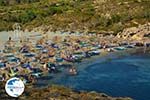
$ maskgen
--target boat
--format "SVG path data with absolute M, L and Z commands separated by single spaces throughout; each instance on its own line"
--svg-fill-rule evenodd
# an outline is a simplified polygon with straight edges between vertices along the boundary
M 120 50 L 118 51 L 122 50 L 125 50 L 126 48 L 122 46 L 118 47 L 114 47 L 115 50 Z
M 136 46 L 132 45 L 127 45 L 126 48 L 134 48 Z
M 89 54 L 92 56 L 99 55 L 100 54 L 100 50 L 92 50 L 88 52 L 90 53 Z

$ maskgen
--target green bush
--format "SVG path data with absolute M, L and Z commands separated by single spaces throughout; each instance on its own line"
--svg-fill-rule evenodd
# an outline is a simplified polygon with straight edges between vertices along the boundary
M 122 23 L 117 23 L 113 24 L 113 26 L 111 28 L 112 32 L 113 30 L 115 35 L 116 34 L 124 29 L 124 27 Z
M 145 18 L 149 20 L 150 20 L 150 9 L 146 10 L 142 13 L 144 13 L 143 16 Z
M 121 18 L 120 15 L 116 14 L 113 14 L 111 17 L 112 23 L 116 23 L 120 22 Z
M 99 24 L 104 27 L 109 27 L 107 26 L 111 25 L 111 19 L 107 18 L 108 17 L 101 16 L 99 21 L 101 22 Z
M 59 14 L 63 13 L 63 9 L 62 11 L 61 7 L 49 7 L 49 13 L 50 15 Z
M 28 11 L 24 12 L 25 13 L 19 16 L 19 21 L 24 24 L 25 23 L 29 22 L 30 21 L 31 21 L 36 18 L 36 14 L 31 10 L 26 10 Z
M 4 0 L 0 0 L 0 6 L 5 6 L 5 4 Z

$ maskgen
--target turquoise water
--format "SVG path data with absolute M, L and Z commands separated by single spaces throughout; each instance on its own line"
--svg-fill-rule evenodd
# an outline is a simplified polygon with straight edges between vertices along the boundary
M 93 60 L 90 62 L 88 61 L 89 64 L 85 63 L 86 68 L 85 66 L 82 70 L 82 68 L 78 70 L 79 72 L 77 76 L 73 76 L 65 75 L 65 74 L 59 78 L 58 79 L 54 78 L 52 83 L 56 83 L 57 84 L 62 85 L 73 88 L 73 89 L 78 90 L 93 91 L 102 92 L 114 97 L 118 96 L 125 97 L 130 97 L 135 99 L 136 100 L 150 100 L 150 94 L 149 96 L 150 90 L 150 54 L 146 53 L 147 54 L 140 53 L 139 54 L 135 54 L 122 56 L 118 57 L 114 57 L 114 55 L 109 55 L 108 59 L 106 56 L 106 59 L 99 59 Z M 77 64 L 80 65 L 77 67 L 82 67 L 85 64 Z

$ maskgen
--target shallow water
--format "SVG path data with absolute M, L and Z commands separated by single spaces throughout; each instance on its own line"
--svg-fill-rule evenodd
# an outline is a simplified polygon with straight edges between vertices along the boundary
M 78 66 L 79 72 L 77 76 L 69 76 L 65 74 L 63 76 L 51 79 L 51 81 L 49 81 L 49 84 L 55 83 L 56 84 L 62 85 L 73 88 L 73 89 L 78 90 L 93 91 L 102 92 L 115 97 L 115 96 L 128 97 L 134 98 L 136 100 L 150 100 L 150 94 L 149 96 L 150 90 L 150 54 L 146 53 L 148 54 L 135 54 L 117 57 L 112 56 L 114 55 L 109 55 L 110 58 L 112 58 L 111 60 L 99 58 L 99 59 L 94 60 L 88 64 L 84 62 L 83 64 L 79 64 L 80 66 Z M 83 67 L 84 65 L 84 68 L 80 69 L 81 66 Z

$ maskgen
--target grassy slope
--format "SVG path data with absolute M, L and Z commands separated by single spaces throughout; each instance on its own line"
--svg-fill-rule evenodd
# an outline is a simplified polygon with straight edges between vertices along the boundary
M 78 30 L 76 29 L 91 31 L 99 31 L 103 30 L 108 31 L 112 31 L 117 32 L 122 30 L 123 28 L 145 23 L 149 21 L 150 21 L 150 0 L 108 0 L 104 2 L 99 2 L 102 0 L 40 0 L 40 2 L 38 2 L 27 4 L 20 4 L 16 5 L 16 4 L 9 6 L 0 6 L 0 30 L 6 30 L 11 29 L 12 25 L 16 22 L 21 23 L 23 27 L 24 28 L 33 29 L 31 28 L 37 27 L 43 25 L 52 25 L 53 29 L 65 29 Z

